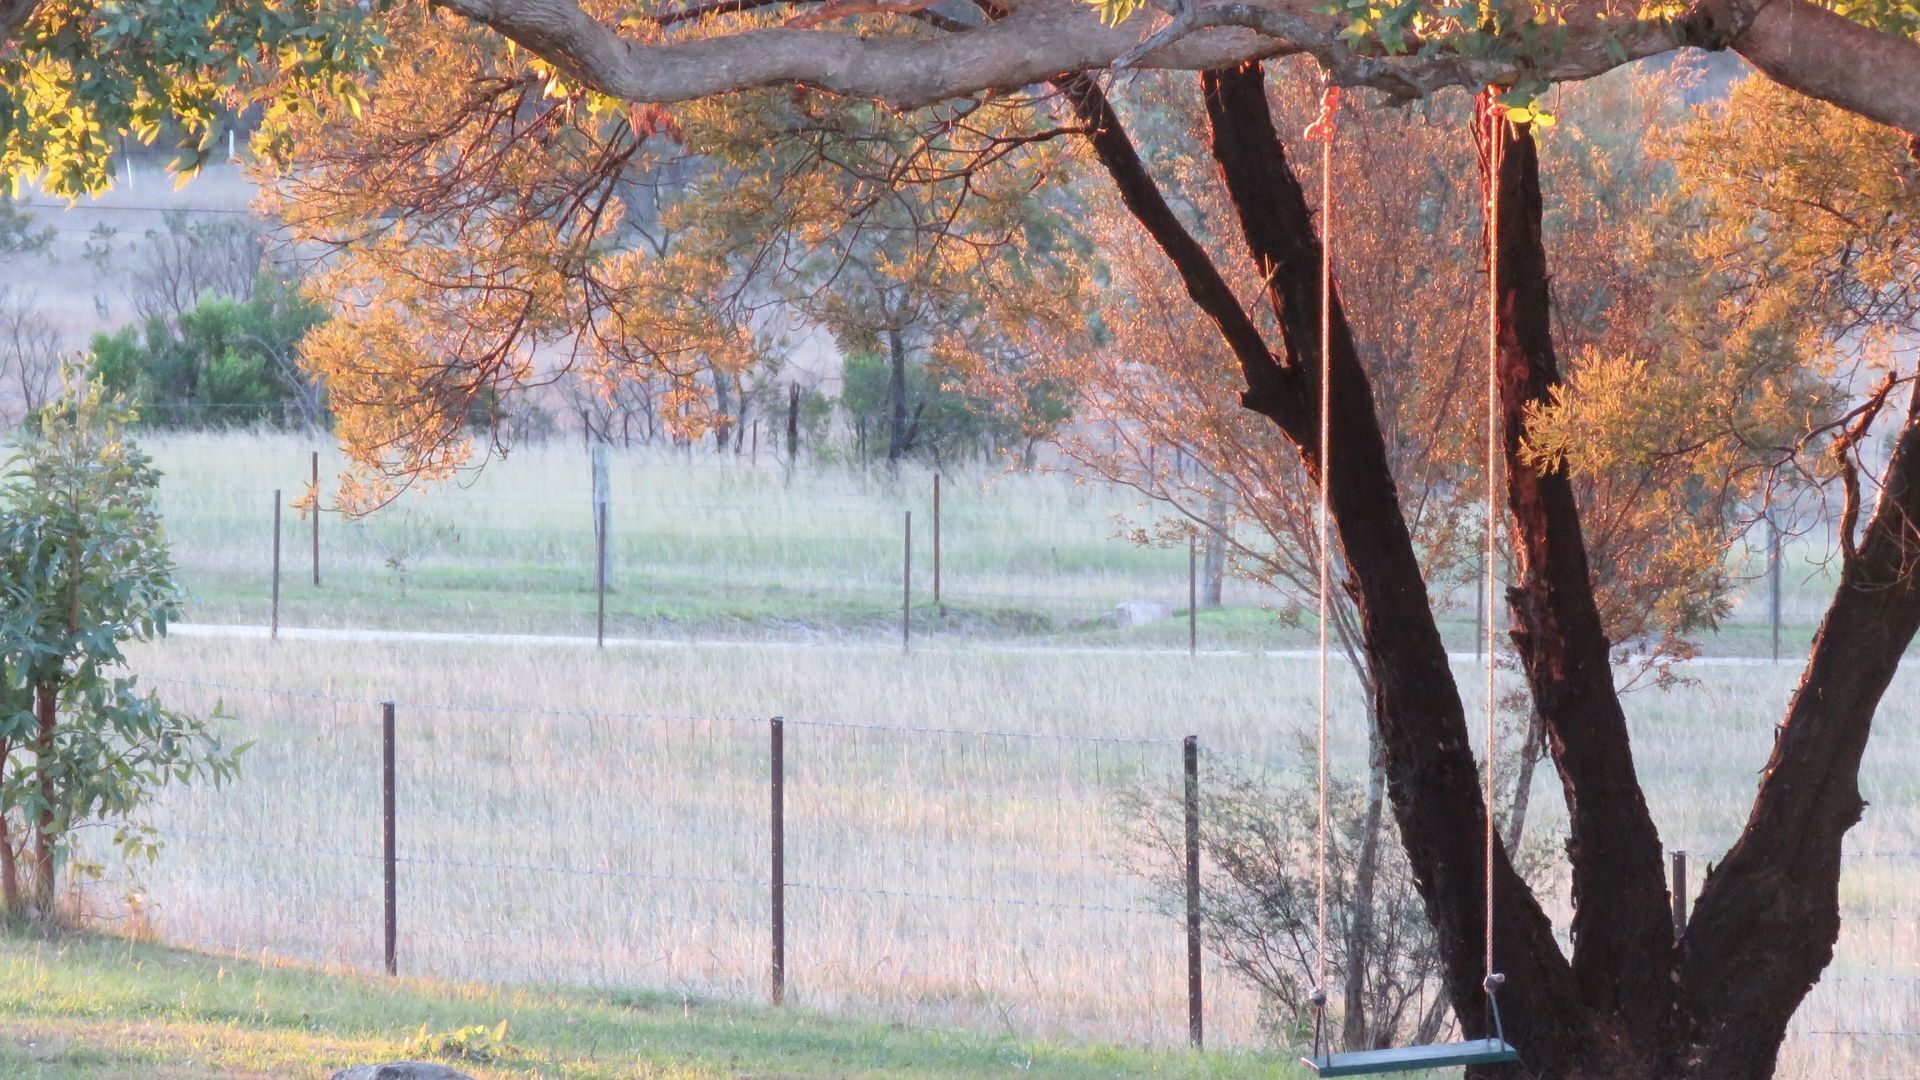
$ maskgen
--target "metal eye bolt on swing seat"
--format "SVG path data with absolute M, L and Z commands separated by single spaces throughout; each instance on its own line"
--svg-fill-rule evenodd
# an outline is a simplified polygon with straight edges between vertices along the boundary
M 1334 1053 L 1325 1034 L 1326 1010 L 1327 901 L 1326 876 L 1328 816 L 1327 753 L 1327 634 L 1331 549 L 1328 496 L 1331 470 L 1331 319 L 1333 219 L 1332 150 L 1339 90 L 1330 80 L 1323 94 L 1319 118 L 1306 130 L 1306 138 L 1322 144 L 1322 244 L 1320 373 L 1320 492 L 1318 512 L 1320 642 L 1318 951 L 1319 979 L 1313 998 L 1316 1008 L 1314 1048 L 1301 1063 L 1320 1077 L 1356 1076 L 1519 1061 L 1518 1051 L 1506 1042 L 1496 994 L 1505 977 L 1493 970 L 1493 844 L 1492 793 L 1494 624 L 1488 619 L 1486 658 L 1487 698 L 1485 790 L 1486 824 L 1485 992 L 1493 1037 L 1482 1039 Z M 1497 303 L 1499 123 L 1504 122 L 1490 92 L 1482 97 L 1490 180 L 1487 208 L 1489 297 L 1487 393 L 1486 534 L 1489 568 L 1493 563 L 1496 530 L 1497 408 Z M 1485 583 L 1492 603 L 1492 574 Z

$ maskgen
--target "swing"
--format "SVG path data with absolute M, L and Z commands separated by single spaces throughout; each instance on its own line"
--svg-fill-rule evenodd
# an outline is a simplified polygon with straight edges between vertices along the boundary
M 1486 658 L 1486 833 L 1485 990 L 1493 1038 L 1334 1053 L 1329 1038 L 1323 1043 L 1326 1015 L 1328 776 L 1327 727 L 1328 609 L 1331 552 L 1329 518 L 1331 407 L 1331 313 L 1333 221 L 1332 150 L 1339 89 L 1329 83 L 1323 94 L 1319 119 L 1305 131 L 1307 139 L 1322 143 L 1322 196 L 1323 228 L 1321 297 L 1320 478 L 1317 520 L 1319 553 L 1319 780 L 1317 916 L 1319 945 L 1313 1054 L 1300 1058 L 1303 1065 L 1320 1077 L 1356 1076 L 1519 1061 L 1518 1051 L 1506 1042 L 1496 994 L 1505 977 L 1493 970 L 1493 882 L 1492 762 L 1494 723 L 1494 623 L 1488 619 Z M 1488 325 L 1486 508 L 1485 533 L 1490 566 L 1496 534 L 1497 404 L 1497 231 L 1499 136 L 1493 125 L 1500 121 L 1490 96 L 1485 99 L 1489 162 L 1488 241 L 1489 302 Z M 1493 580 L 1490 575 L 1486 584 L 1491 611 Z

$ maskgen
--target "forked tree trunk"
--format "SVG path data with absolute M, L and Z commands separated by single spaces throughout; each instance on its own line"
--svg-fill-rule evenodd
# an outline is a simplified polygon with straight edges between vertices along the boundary
M 1538 469 L 1525 451 L 1526 410 L 1546 405 L 1562 382 L 1551 336 L 1550 299 L 1536 146 L 1528 130 L 1494 119 L 1480 125 L 1480 142 L 1498 164 L 1498 177 L 1488 174 L 1488 154 L 1482 153 L 1483 183 L 1498 181 L 1497 369 L 1508 508 L 1512 519 L 1518 580 L 1508 593 L 1513 641 L 1548 738 L 1569 813 L 1568 857 L 1572 868 L 1574 971 L 1584 1005 L 1620 1024 L 1629 1047 L 1667 1047 L 1671 1018 L 1673 933 L 1660 840 L 1638 783 L 1625 718 L 1613 679 L 1610 648 L 1595 599 L 1575 494 L 1566 469 Z M 1640 1065 L 1651 1071 L 1658 1053 Z
M 1595 609 L 1576 507 L 1564 476 L 1529 469 L 1519 453 L 1519 423 L 1508 423 L 1509 504 L 1527 563 L 1510 599 L 1520 653 L 1572 815 L 1569 854 L 1579 906 L 1574 960 L 1563 957 L 1542 909 L 1497 845 L 1489 867 L 1479 846 L 1487 820 L 1463 705 L 1450 673 L 1392 477 L 1368 383 L 1336 296 L 1332 304 L 1332 444 L 1319 446 L 1319 249 L 1309 209 L 1272 125 L 1259 66 L 1203 74 L 1214 156 L 1283 337 L 1276 351 L 1245 311 L 1210 256 L 1172 212 L 1097 85 L 1082 76 L 1059 81 L 1124 203 L 1169 258 L 1194 304 L 1216 325 L 1247 381 L 1243 404 L 1279 425 L 1317 481 L 1331 465 L 1330 504 L 1378 693 L 1376 709 L 1392 808 L 1442 955 L 1445 982 L 1466 1035 L 1489 1033 L 1481 990 L 1484 904 L 1490 880 L 1497 919 L 1493 964 L 1508 978 L 1501 999 L 1507 1037 L 1520 1049 L 1523 1065 L 1470 1069 L 1470 1076 L 1532 1076 L 1581 1080 L 1753 1080 L 1770 1075 L 1787 1020 L 1830 958 L 1837 930 L 1840 841 L 1861 810 L 1856 774 L 1874 710 L 1920 620 L 1920 494 L 1920 391 L 1884 476 L 1882 499 L 1856 555 L 1850 557 L 1741 840 L 1706 884 L 1680 949 L 1671 940 L 1659 843 L 1639 787 Z M 1499 307 L 1500 410 L 1511 421 L 1558 380 L 1548 326 L 1537 163 L 1529 136 L 1502 127 Z

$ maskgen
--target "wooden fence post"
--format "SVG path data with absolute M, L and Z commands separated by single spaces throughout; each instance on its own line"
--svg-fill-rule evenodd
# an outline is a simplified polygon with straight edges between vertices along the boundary
M 384 923 L 384 960 L 386 973 L 390 976 L 397 975 L 397 869 L 395 703 L 388 700 L 382 707 L 382 770 Z
M 1203 1045 L 1204 1028 L 1203 1013 L 1202 951 L 1199 874 L 1199 805 L 1197 736 L 1187 735 L 1183 741 L 1185 842 L 1185 881 L 1189 1033 L 1192 1046 L 1200 1049 Z
M 770 995 L 772 1004 L 778 1006 L 784 1003 L 785 970 L 784 863 L 784 770 L 783 717 L 775 716 L 770 721 L 771 804 L 770 809 L 770 890 L 771 934 Z

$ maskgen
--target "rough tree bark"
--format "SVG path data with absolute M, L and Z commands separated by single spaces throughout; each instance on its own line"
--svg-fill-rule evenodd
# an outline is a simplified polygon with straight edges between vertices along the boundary
M 1746 827 L 1738 841 L 1706 880 L 1682 941 L 1678 989 L 1695 1076 L 1766 1076 L 1791 1013 L 1830 961 L 1840 928 L 1838 892 L 1844 836 L 1866 808 L 1858 787 L 1859 768 L 1877 706 L 1920 624 L 1920 380 L 1915 387 L 1884 473 L 1879 502 L 1860 541 L 1847 545 L 1841 577 L 1766 765 Z
M 1514 640 L 1569 811 L 1568 855 L 1572 870 L 1574 973 L 1585 1005 L 1619 1021 L 1632 1047 L 1664 1047 L 1670 1018 L 1672 929 L 1660 840 L 1636 777 L 1624 713 L 1614 685 L 1609 645 L 1595 598 L 1574 490 L 1565 468 L 1541 469 L 1525 452 L 1525 410 L 1547 403 L 1561 378 L 1551 336 L 1549 288 L 1536 146 L 1528 130 L 1494 119 L 1479 125 L 1483 185 L 1495 179 L 1486 154 L 1491 151 L 1498 164 L 1497 369 L 1507 497 L 1515 548 L 1516 582 L 1508 592 Z

